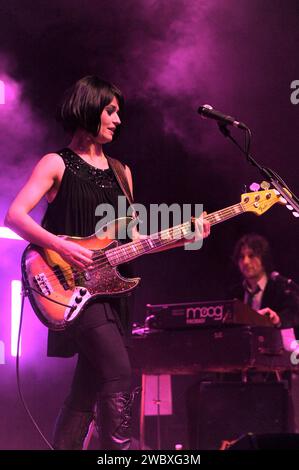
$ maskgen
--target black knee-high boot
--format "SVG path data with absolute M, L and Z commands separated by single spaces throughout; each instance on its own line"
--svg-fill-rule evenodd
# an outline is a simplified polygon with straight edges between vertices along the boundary
M 135 389 L 133 393 L 127 392 L 118 392 L 100 396 L 97 405 L 97 425 L 100 441 L 100 448 L 103 450 L 129 450 L 131 442 L 132 418 L 132 405 L 136 394 L 139 390 Z
M 90 425 L 94 417 L 93 412 L 83 412 L 74 410 L 65 405 L 61 409 L 56 421 L 54 433 L 53 446 L 55 450 L 82 450 L 85 438 L 87 434 Z

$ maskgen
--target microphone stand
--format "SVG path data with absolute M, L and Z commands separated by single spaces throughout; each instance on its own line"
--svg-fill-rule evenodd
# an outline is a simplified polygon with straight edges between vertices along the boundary
M 294 194 L 284 181 L 275 171 L 270 168 L 264 167 L 257 162 L 250 153 L 249 151 L 251 139 L 251 132 L 249 128 L 246 128 L 245 132 L 248 139 L 245 151 L 241 146 L 232 136 L 231 133 L 227 127 L 227 124 L 219 122 L 218 126 L 222 134 L 233 142 L 246 157 L 248 162 L 257 168 L 260 172 L 265 180 L 269 182 L 279 193 L 287 202 L 287 208 L 292 211 L 292 213 L 295 217 L 299 217 L 299 201 L 298 197 Z

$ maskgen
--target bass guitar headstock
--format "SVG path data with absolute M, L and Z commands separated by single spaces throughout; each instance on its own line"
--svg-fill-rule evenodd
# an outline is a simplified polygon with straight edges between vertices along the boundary
M 287 205 L 287 201 L 281 196 L 277 190 L 273 189 L 264 189 L 262 190 L 255 190 L 251 192 L 245 193 L 241 195 L 241 204 L 244 212 L 252 212 L 257 215 L 261 215 L 271 208 L 274 204 L 278 203 L 283 205 Z M 251 187 L 259 187 L 259 185 L 252 184 Z

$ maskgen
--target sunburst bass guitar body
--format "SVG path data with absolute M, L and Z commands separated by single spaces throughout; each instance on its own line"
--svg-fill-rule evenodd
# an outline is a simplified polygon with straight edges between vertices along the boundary
M 117 253 L 113 251 L 122 244 L 113 238 L 119 230 L 126 230 L 127 225 L 131 222 L 131 218 L 122 218 L 106 226 L 99 232 L 89 237 L 82 238 L 76 237 L 63 237 L 93 251 L 93 263 L 89 269 L 81 270 L 72 267 L 54 251 L 38 247 L 34 245 L 29 245 L 24 252 L 22 259 L 23 282 L 31 304 L 38 318 L 49 328 L 55 330 L 61 330 L 74 321 L 86 308 L 92 299 L 99 298 L 115 297 L 130 294 L 140 282 L 140 278 L 125 278 L 119 272 L 117 266 Z M 109 249 L 110 262 L 106 254 Z M 112 266 L 114 260 L 116 265 Z

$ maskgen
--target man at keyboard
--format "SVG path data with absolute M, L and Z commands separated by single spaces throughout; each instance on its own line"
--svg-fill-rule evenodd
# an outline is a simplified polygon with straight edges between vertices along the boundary
M 241 300 L 250 306 L 260 314 L 268 316 L 274 326 L 282 328 L 290 328 L 299 326 L 299 287 L 293 281 L 282 276 L 277 272 L 273 270 L 273 263 L 269 243 L 265 238 L 257 234 L 246 234 L 236 244 L 233 255 L 233 260 L 237 266 L 244 281 L 240 285 L 235 287 L 232 292 L 232 296 Z

